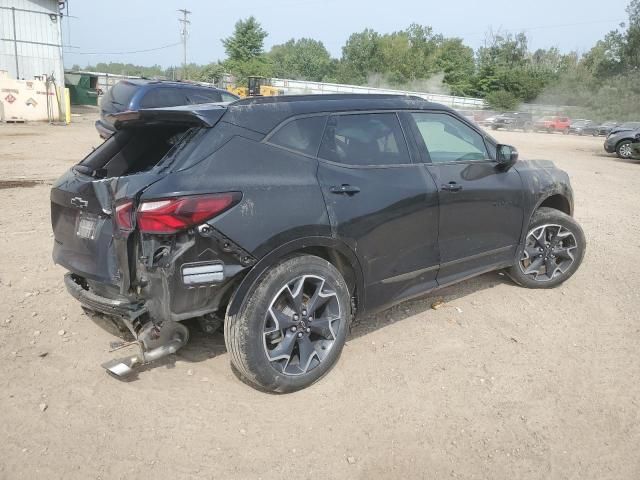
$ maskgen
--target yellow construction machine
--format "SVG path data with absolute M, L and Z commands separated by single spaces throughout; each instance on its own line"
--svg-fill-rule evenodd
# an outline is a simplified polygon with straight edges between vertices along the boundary
M 247 86 L 231 86 L 227 87 L 228 91 L 243 98 L 247 97 L 262 96 L 276 96 L 282 94 L 277 88 L 270 85 L 269 79 L 257 76 L 250 76 L 248 79 Z

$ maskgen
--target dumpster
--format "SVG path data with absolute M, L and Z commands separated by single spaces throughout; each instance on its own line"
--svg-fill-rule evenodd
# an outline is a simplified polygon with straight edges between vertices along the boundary
M 65 86 L 70 89 L 71 105 L 89 105 L 98 106 L 98 91 L 97 87 L 98 83 L 98 76 L 96 75 L 83 72 L 65 72 Z

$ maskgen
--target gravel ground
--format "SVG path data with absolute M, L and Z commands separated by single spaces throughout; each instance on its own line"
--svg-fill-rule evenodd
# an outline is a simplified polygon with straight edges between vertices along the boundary
M 352 332 L 339 363 L 324 380 L 301 392 L 282 396 L 263 394 L 241 383 L 231 371 L 221 334 L 205 336 L 194 328 L 190 344 L 173 357 L 124 384 L 108 376 L 99 365 L 113 355 L 107 352 L 113 336 L 85 315 L 77 303 L 64 291 L 61 268 L 52 265 L 48 183 L 99 143 L 91 116 L 81 116 L 69 128 L 40 125 L 0 125 L 0 361 L 0 479 L 218 478 L 222 479 L 339 478 L 640 479 L 640 329 L 636 264 L 640 257 L 640 162 L 622 161 L 602 153 L 602 138 L 498 132 L 497 139 L 517 146 L 523 158 L 551 159 L 570 173 L 576 194 L 576 216 L 586 232 L 588 247 L 583 266 L 569 282 L 549 292 L 521 289 L 497 273 L 488 274 L 364 319 Z M 433 311 L 429 306 L 437 299 L 445 300 L 445 307 Z

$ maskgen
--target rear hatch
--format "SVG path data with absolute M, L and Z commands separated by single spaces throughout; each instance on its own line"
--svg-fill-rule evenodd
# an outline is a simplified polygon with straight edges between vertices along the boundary
M 54 242 L 53 260 L 72 272 L 88 280 L 118 287 L 123 295 L 131 287 L 132 270 L 131 253 L 133 246 L 130 240 L 132 229 L 123 227 L 123 222 L 116 218 L 123 205 L 135 203 L 143 190 L 168 174 L 172 161 L 203 128 L 213 126 L 226 110 L 221 106 L 204 115 L 194 111 L 183 111 L 168 109 L 143 110 L 135 114 L 118 114 L 111 119 L 119 131 L 61 177 L 53 186 L 51 192 L 51 214 Z

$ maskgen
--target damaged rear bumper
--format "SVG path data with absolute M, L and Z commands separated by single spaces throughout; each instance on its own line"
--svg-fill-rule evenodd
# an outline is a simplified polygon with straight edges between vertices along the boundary
M 104 314 L 117 316 L 123 318 L 128 327 L 135 319 L 148 312 L 143 302 L 127 302 L 123 300 L 111 299 L 97 295 L 84 287 L 80 278 L 70 272 L 64 275 L 64 282 L 67 289 L 70 294 L 83 305 L 90 309 L 97 311 Z

